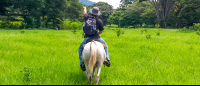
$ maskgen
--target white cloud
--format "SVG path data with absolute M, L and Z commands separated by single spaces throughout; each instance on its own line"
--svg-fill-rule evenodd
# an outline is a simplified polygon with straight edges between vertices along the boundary
M 106 2 L 111 5 L 112 5 L 114 9 L 115 9 L 120 6 L 120 1 L 122 0 L 88 0 L 94 2 L 98 2 L 103 1 L 101 2 Z

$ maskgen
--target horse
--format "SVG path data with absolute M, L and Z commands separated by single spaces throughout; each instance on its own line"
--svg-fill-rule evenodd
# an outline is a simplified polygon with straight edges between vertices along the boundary
M 84 47 L 82 54 L 82 59 L 85 64 L 86 70 L 86 77 L 88 80 L 88 84 L 92 84 L 92 79 L 95 75 L 95 68 L 97 68 L 96 83 L 97 86 L 100 78 L 100 76 L 101 68 L 103 64 L 103 63 L 106 59 L 106 53 L 104 49 L 105 45 L 99 42 L 100 41 L 94 41 L 93 39 L 93 41 L 86 43 L 88 44 L 83 45 Z

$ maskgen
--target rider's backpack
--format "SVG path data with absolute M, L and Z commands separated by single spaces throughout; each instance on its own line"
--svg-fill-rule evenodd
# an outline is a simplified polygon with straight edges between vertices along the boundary
M 96 26 L 97 18 L 91 17 L 89 17 L 85 23 L 83 25 L 83 30 L 86 36 L 87 35 L 94 35 L 97 31 Z

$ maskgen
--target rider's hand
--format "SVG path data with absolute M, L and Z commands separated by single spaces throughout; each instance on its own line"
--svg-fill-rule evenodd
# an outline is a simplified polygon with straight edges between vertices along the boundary
M 87 7 L 83 6 L 83 10 L 87 9 L 85 8 Z
M 87 14 L 87 9 L 84 5 L 83 7 L 83 13 L 86 14 Z

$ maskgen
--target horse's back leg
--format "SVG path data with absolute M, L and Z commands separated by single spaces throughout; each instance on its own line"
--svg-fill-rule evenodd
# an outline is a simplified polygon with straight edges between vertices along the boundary
M 86 77 L 88 80 L 88 84 L 91 84 L 92 82 L 92 76 L 89 69 L 88 64 L 89 63 L 85 63 L 86 71 Z
M 96 81 L 96 85 L 98 85 L 100 77 L 101 68 L 102 64 L 98 66 L 97 67 L 97 72 Z
M 95 69 L 96 67 L 93 68 L 92 77 L 96 76 L 95 75 Z

